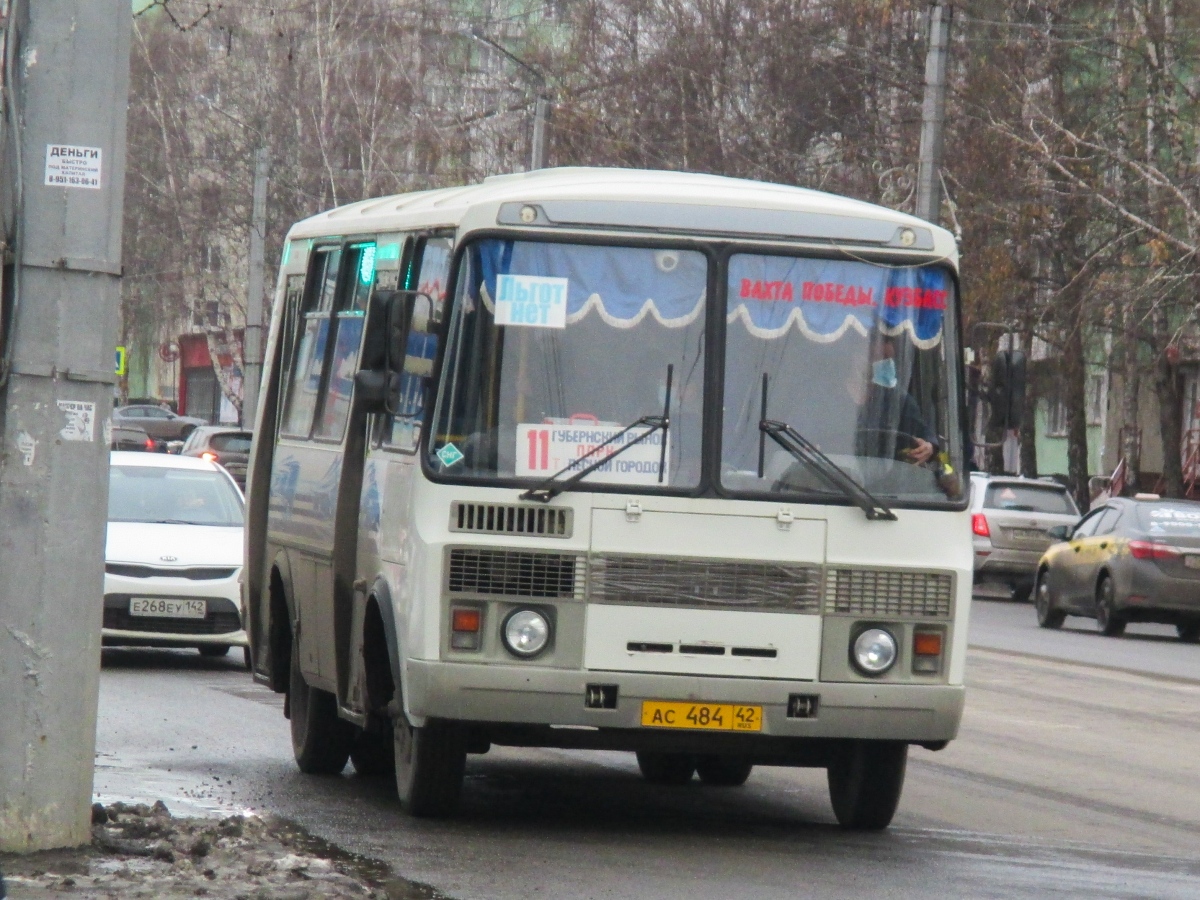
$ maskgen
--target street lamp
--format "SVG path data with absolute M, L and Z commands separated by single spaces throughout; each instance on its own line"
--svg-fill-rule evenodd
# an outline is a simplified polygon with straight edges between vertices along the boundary
M 475 40 L 499 52 L 531 76 L 536 85 L 538 93 L 536 101 L 529 170 L 545 168 L 546 145 L 547 141 L 546 124 L 550 111 L 550 101 L 547 95 L 547 79 L 543 73 L 512 53 L 501 45 L 484 34 L 476 27 L 472 27 L 466 33 Z

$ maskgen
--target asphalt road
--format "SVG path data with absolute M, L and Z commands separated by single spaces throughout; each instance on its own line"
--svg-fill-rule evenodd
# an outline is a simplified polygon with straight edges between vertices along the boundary
M 972 631 L 968 705 L 960 738 L 940 753 L 913 749 L 903 804 L 889 832 L 872 835 L 846 834 L 835 826 L 821 770 L 758 769 L 744 788 L 656 787 L 642 782 L 630 754 L 502 749 L 469 760 L 462 812 L 450 822 L 413 821 L 400 812 L 383 780 L 303 777 L 293 766 L 281 699 L 254 685 L 235 659 L 203 660 L 193 652 L 109 650 L 104 653 L 96 783 L 100 799 L 164 799 L 177 814 L 246 808 L 283 814 L 346 850 L 383 860 L 397 873 L 453 898 L 581 898 L 876 897 L 880 898 L 979 897 L 1196 898 L 1200 893 L 1200 756 L 1195 747 L 1200 702 L 1200 647 L 1179 645 L 1151 626 L 1135 627 L 1122 639 L 1102 639 L 1087 620 L 1071 620 L 1059 634 L 1036 629 L 1029 605 L 977 601 Z

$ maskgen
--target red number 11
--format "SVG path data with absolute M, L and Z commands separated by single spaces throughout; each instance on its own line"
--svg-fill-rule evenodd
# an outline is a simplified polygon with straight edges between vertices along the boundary
M 544 470 L 549 468 L 549 431 L 544 429 L 528 432 L 529 449 L 528 466 L 529 470 Z M 538 446 L 540 442 L 540 466 L 538 456 Z

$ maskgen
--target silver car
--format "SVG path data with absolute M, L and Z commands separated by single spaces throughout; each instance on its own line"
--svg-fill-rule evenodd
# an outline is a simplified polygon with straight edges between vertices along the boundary
M 974 548 L 974 580 L 976 585 L 995 584 L 1010 589 L 1015 600 L 1029 600 L 1040 556 L 1055 541 L 1046 530 L 1059 524 L 1073 527 L 1081 516 L 1067 488 L 1053 481 L 972 473 L 970 506 Z

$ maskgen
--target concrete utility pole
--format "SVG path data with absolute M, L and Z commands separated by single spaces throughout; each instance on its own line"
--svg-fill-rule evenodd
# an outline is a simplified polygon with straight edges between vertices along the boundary
M 546 124 L 549 113 L 550 103 L 549 99 L 544 96 L 539 96 L 536 101 L 533 133 L 532 140 L 530 170 L 538 170 L 545 167 L 546 144 L 547 140 Z
M 246 316 L 243 344 L 243 401 L 241 421 L 248 428 L 253 427 L 259 394 L 262 368 L 262 335 L 264 280 L 264 248 L 266 225 L 266 198 L 269 170 L 269 153 L 263 148 L 256 151 L 251 228 L 250 232 Z
M 551 102 L 547 94 L 547 79 L 545 74 L 508 50 L 496 41 L 482 33 L 477 27 L 463 31 L 475 40 L 497 51 L 515 64 L 532 79 L 538 88 L 530 150 L 530 172 L 545 167 L 547 140 L 547 123 L 551 108 Z
M 19 0 L 10 4 L 6 33 L 16 63 L 5 71 L 6 153 L 0 178 L 8 186 L 4 222 L 16 221 L 16 231 L 3 236 L 15 253 L 6 298 L 0 361 L 0 705 L 0 851 L 24 852 L 89 842 L 98 689 L 109 456 L 106 433 L 112 407 L 120 281 L 131 19 L 130 0 Z
M 925 75 L 925 91 L 923 104 L 916 206 L 916 216 L 936 224 L 939 218 L 942 195 L 940 173 L 943 154 L 943 137 L 945 113 L 946 71 L 950 28 L 953 12 L 951 5 L 938 2 L 931 5 L 929 20 L 929 39 Z

